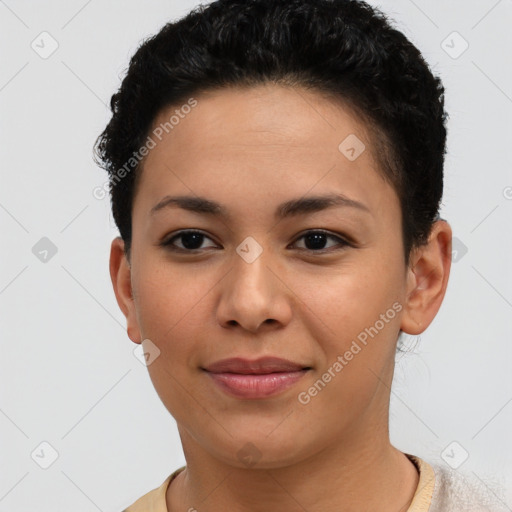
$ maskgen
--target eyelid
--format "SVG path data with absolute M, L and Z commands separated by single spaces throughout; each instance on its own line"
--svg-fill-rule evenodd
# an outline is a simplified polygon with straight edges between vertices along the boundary
M 348 248 L 355 248 L 356 244 L 351 241 L 350 237 L 319 228 L 311 228 L 306 230 L 297 236 L 291 245 L 293 245 L 306 236 L 311 233 L 317 233 L 324 234 L 327 238 L 331 238 L 337 240 L 336 245 L 322 249 L 317 249 L 317 250 L 305 248 L 297 248 L 295 249 L 308 256 L 335 254 L 345 250 Z
M 215 242 L 211 237 L 204 232 L 200 230 L 191 228 L 192 229 L 184 229 L 173 233 L 169 236 L 164 238 L 159 245 L 163 246 L 165 248 L 169 248 L 178 252 L 184 252 L 192 254 L 202 250 L 202 249 L 189 250 L 174 246 L 171 242 L 176 239 L 185 234 L 194 233 L 201 235 L 205 238 L 209 239 Z
M 336 233 L 322 228 L 308 228 L 308 229 L 300 233 L 295 239 L 293 243 L 307 235 L 311 233 L 318 233 L 323 234 L 329 237 L 336 238 L 342 242 L 348 245 L 353 243 L 349 237 L 340 233 Z M 314 251 L 317 252 L 319 251 Z
M 298 250 L 313 254 L 317 253 L 320 254 L 342 250 L 346 247 L 355 247 L 355 243 L 348 236 L 336 233 L 320 228 L 309 228 L 296 236 L 294 240 L 290 245 L 297 243 L 297 241 L 309 234 L 314 233 L 318 233 L 326 235 L 329 238 L 333 238 L 338 240 L 338 247 L 314 250 L 305 248 L 299 248 Z M 205 249 L 184 249 L 174 246 L 171 242 L 182 235 L 190 233 L 196 233 L 216 243 L 211 237 L 201 230 L 191 228 L 189 229 L 184 229 L 173 233 L 169 236 L 164 238 L 160 245 L 167 249 L 177 252 L 197 254 Z

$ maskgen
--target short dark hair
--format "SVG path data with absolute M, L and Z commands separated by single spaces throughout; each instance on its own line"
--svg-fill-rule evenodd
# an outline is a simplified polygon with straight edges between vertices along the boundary
M 132 207 L 143 160 L 133 162 L 133 155 L 145 142 L 156 117 L 164 108 L 183 103 L 193 95 L 209 90 L 232 86 L 253 86 L 270 83 L 309 88 L 340 102 L 358 114 L 371 134 L 375 157 L 382 175 L 394 188 L 400 200 L 405 261 L 409 262 L 410 249 L 425 244 L 436 219 L 442 196 L 447 114 L 444 110 L 444 88 L 440 79 L 433 75 L 418 49 L 400 31 L 395 29 L 381 11 L 360 0 L 219 0 L 209 4 L 198 6 L 183 18 L 166 24 L 158 33 L 144 41 L 130 60 L 128 71 L 118 91 L 111 98 L 112 119 L 95 142 L 95 161 L 109 173 L 112 211 L 129 259 L 132 234 Z M 116 174 L 132 158 L 133 170 L 114 180 Z

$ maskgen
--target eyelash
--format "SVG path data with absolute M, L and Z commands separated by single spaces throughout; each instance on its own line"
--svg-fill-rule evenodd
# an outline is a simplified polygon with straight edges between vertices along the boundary
M 338 240 L 341 247 L 315 250 L 304 248 L 300 248 L 299 250 L 311 253 L 323 254 L 335 251 L 343 250 L 347 247 L 353 247 L 353 244 L 342 238 L 329 232 L 319 229 L 313 229 L 305 232 L 294 241 L 293 244 L 305 237 L 312 234 L 323 234 L 330 238 Z M 177 247 L 173 245 L 173 241 L 187 234 L 195 233 L 211 240 L 212 239 L 202 232 L 197 230 L 184 230 L 177 233 L 170 238 L 163 241 L 160 245 L 171 251 L 192 254 L 197 254 L 203 250 L 201 249 L 186 249 Z

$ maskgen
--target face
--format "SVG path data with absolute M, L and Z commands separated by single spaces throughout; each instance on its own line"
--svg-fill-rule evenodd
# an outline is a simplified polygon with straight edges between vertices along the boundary
M 310 91 L 266 85 L 251 88 L 211 91 L 196 97 L 197 104 L 164 135 L 147 155 L 133 206 L 131 262 L 122 257 L 120 238 L 112 243 L 111 272 L 118 300 L 128 320 L 128 334 L 135 343 L 142 342 L 150 354 L 149 375 L 163 403 L 176 420 L 183 439 L 220 460 L 243 468 L 243 452 L 251 449 L 262 467 L 276 467 L 302 460 L 334 444 L 357 450 L 386 427 L 395 350 L 399 329 L 414 324 L 407 301 L 416 283 L 414 273 L 404 265 L 400 204 L 393 188 L 380 175 L 364 125 L 346 108 Z M 302 371 L 274 372 L 272 377 L 215 375 L 205 370 L 218 361 L 236 357 L 251 361 L 270 355 L 296 363 Z M 153 130 L 170 119 L 177 107 L 164 110 L 155 121 Z M 439 300 L 423 318 L 423 330 L 439 307 Z M 174 201 L 176 196 L 207 199 L 210 203 Z

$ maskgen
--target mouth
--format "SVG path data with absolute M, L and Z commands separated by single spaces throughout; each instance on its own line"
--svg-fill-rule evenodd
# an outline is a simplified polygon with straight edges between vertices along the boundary
M 207 366 L 203 369 L 211 373 L 225 373 L 248 374 L 263 374 L 298 371 L 311 368 L 309 366 L 278 357 L 271 357 L 267 356 L 254 360 L 250 360 L 238 357 L 220 360 Z
M 306 373 L 313 368 L 281 358 L 273 357 L 266 357 L 253 361 L 240 358 L 234 358 L 217 361 L 203 369 L 216 385 L 224 392 L 233 397 L 245 399 L 259 399 L 269 397 L 283 392 L 303 378 Z

